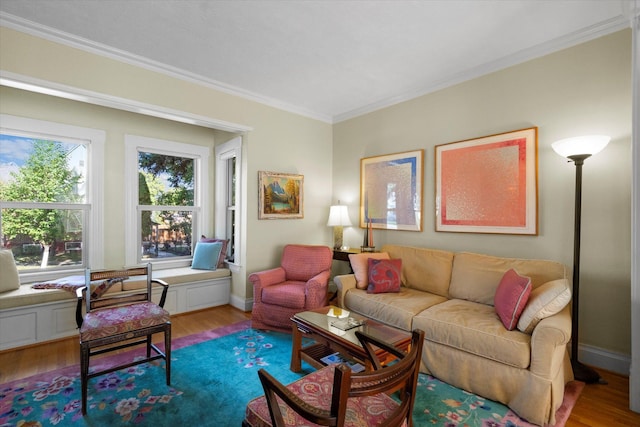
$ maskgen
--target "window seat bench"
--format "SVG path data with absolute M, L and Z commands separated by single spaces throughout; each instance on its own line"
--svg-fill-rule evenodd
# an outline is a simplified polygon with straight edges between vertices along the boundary
M 0 350 L 8 349 L 61 338 L 77 334 L 75 318 L 76 298 L 74 293 L 58 289 L 33 289 L 31 283 L 23 284 L 17 290 L 0 293 Z M 170 269 L 153 271 L 153 278 L 165 281 L 169 286 L 164 308 L 172 314 L 187 312 L 230 303 L 231 270 L 224 268 L 213 271 L 192 269 L 188 266 Z M 145 286 L 144 281 L 125 281 L 122 285 L 117 283 L 107 293 L 124 293 Z M 154 287 L 154 299 L 159 302 L 161 287 Z

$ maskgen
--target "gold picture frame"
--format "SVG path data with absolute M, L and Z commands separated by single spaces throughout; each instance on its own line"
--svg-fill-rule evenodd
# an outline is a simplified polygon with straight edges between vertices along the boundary
M 538 235 L 537 202 L 537 127 L 523 129 L 435 146 L 436 198 L 436 231 L 481 233 Z
M 303 189 L 304 179 L 304 175 L 296 174 L 280 173 L 264 171 L 259 171 L 259 219 L 296 219 L 304 217 L 303 210 L 303 199 L 304 193 Z
M 360 227 L 375 229 L 422 231 L 422 210 L 424 150 L 420 149 L 412 151 L 366 158 L 361 159 L 360 170 L 361 175 L 360 190 Z

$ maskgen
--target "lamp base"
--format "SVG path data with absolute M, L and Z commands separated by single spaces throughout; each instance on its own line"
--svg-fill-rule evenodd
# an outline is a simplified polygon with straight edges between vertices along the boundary
M 572 360 L 571 362 L 574 375 L 574 379 L 590 384 L 596 383 L 603 384 L 607 384 L 607 382 L 593 369 L 588 366 L 583 364 L 576 360 Z

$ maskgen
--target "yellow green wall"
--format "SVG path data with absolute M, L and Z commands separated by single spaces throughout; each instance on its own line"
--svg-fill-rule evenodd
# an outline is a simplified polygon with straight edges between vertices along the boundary
M 586 160 L 583 169 L 583 185 L 580 336 L 580 343 L 626 354 L 630 353 L 631 111 L 631 30 L 626 30 L 427 95 L 334 125 L 333 189 L 335 198 L 348 202 L 353 222 L 357 223 L 359 196 L 359 158 L 418 149 L 425 149 L 423 232 L 375 231 L 375 242 L 378 247 L 387 242 L 517 257 L 544 258 L 561 261 L 571 268 L 573 261 L 573 246 L 575 166 L 551 150 L 551 143 L 563 138 L 588 134 L 608 134 L 613 139 L 603 152 Z M 538 126 L 538 162 L 539 234 L 535 236 L 498 235 L 435 232 L 434 146 L 524 128 Z M 359 246 L 362 240 L 360 229 L 345 229 L 345 240 L 349 246 Z

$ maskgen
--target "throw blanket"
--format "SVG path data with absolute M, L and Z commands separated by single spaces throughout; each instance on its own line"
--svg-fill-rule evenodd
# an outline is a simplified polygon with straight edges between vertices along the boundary
M 38 289 L 61 289 L 72 293 L 75 295 L 77 289 L 85 286 L 85 276 L 81 275 L 69 276 L 54 280 L 45 282 L 34 283 L 31 288 Z M 125 280 L 129 277 L 116 277 L 118 278 L 113 278 L 102 281 L 96 281 L 91 283 L 91 290 L 92 288 L 91 298 L 99 298 L 114 284 Z

